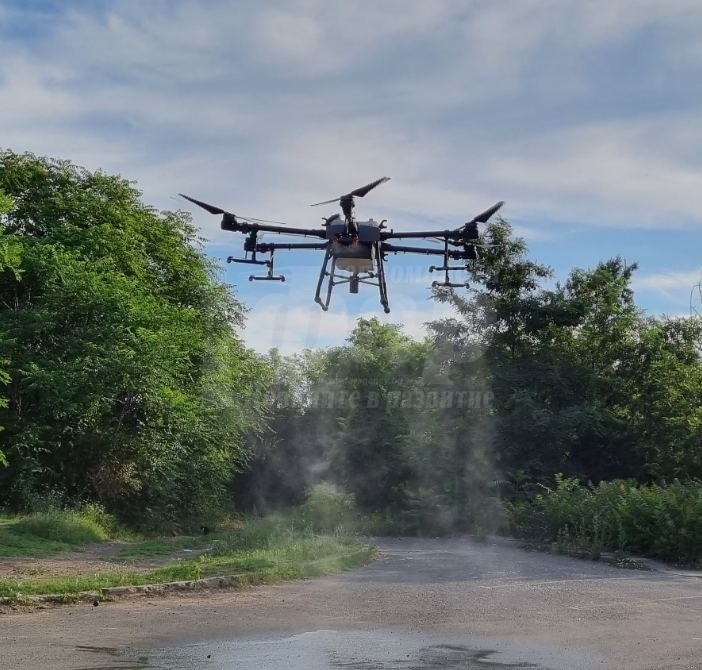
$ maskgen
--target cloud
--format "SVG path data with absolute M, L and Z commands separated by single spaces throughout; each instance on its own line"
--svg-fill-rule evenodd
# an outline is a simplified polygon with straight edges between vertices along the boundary
M 387 218 L 394 229 L 453 228 L 499 199 L 508 201 L 504 214 L 529 241 L 561 235 L 551 222 L 632 229 L 697 228 L 702 204 L 700 144 L 702 99 L 695 85 L 702 66 L 702 6 L 697 0 L 618 2 L 607 0 L 507 0 L 464 3 L 407 1 L 331 3 L 320 0 L 296 0 L 255 3 L 120 0 L 94 3 L 46 3 L 41 10 L 6 1 L 0 7 L 0 117 L 2 146 L 62 157 L 137 180 L 147 202 L 161 208 L 188 208 L 211 242 L 213 254 L 242 241 L 218 230 L 218 220 L 171 198 L 181 191 L 244 215 L 283 220 L 299 226 L 317 226 L 335 208 L 311 210 L 307 204 L 337 195 L 385 174 L 393 180 L 357 203 L 358 217 Z M 290 341 L 307 342 L 308 316 L 291 310 L 285 330 Z M 330 331 L 341 337 L 343 318 L 327 314 Z M 255 302 L 256 291 L 246 288 L 242 295 Z M 367 310 L 377 312 L 375 296 Z M 655 272 L 666 271 L 664 258 Z
M 702 267 L 693 270 L 656 273 L 645 275 L 634 275 L 632 282 L 632 287 L 637 291 L 647 291 L 656 292 L 667 296 L 678 295 L 682 292 L 688 292 L 701 283 L 702 279 Z
M 636 115 L 594 122 L 572 108 L 585 96 L 589 105 L 604 74 L 586 66 L 602 50 L 631 45 L 644 30 L 668 31 L 678 39 L 658 39 L 655 51 L 671 64 L 700 63 L 691 44 L 694 26 L 702 27 L 702 10 L 693 3 L 640 2 L 633 13 L 619 3 L 509 1 L 458 6 L 453 3 L 364 2 L 341 4 L 308 1 L 272 3 L 261 9 L 227 3 L 113 3 L 59 11 L 40 43 L 11 40 L 3 45 L 0 119 L 10 130 L 4 141 L 42 151 L 92 143 L 95 152 L 80 151 L 87 162 L 139 178 L 149 199 L 160 203 L 187 181 L 203 197 L 214 196 L 235 210 L 301 222 L 312 219 L 305 202 L 388 173 L 394 180 L 375 201 L 380 215 L 400 215 L 399 225 L 416 228 L 429 216 L 452 224 L 501 197 L 532 217 L 634 226 L 653 225 L 674 215 L 683 226 L 699 211 L 699 165 L 689 150 L 699 139 L 699 103 L 679 111 L 642 109 Z M 544 128 L 550 106 L 565 105 L 566 115 Z
M 687 114 L 673 114 L 654 120 L 631 120 L 602 124 L 583 125 L 579 128 L 546 133 L 537 138 L 528 138 L 508 156 L 494 158 L 486 168 L 490 176 L 504 180 L 511 192 L 516 193 L 522 204 L 535 212 L 557 214 L 563 219 L 573 221 L 586 214 L 585 221 L 594 226 L 616 224 L 629 227 L 646 227 L 686 225 L 697 225 L 697 215 L 702 209 L 702 163 L 697 164 L 686 156 L 690 143 L 702 141 L 702 134 L 694 116 Z
M 436 0 L 430 3 L 408 3 L 401 0 L 387 0 L 382 3 L 366 0 L 351 3 L 331 4 L 322 0 L 304 0 L 278 4 L 261 12 L 255 20 L 256 42 L 262 47 L 255 52 L 257 57 L 270 65 L 304 78 L 340 73 L 360 64 L 373 64 L 375 55 L 387 44 L 397 41 L 415 39 L 419 36 L 430 34 L 458 12 L 447 0 Z
M 244 335 L 244 341 L 249 347 L 263 353 L 275 347 L 285 354 L 290 354 L 305 348 L 314 348 L 334 346 L 342 343 L 354 328 L 358 319 L 375 317 L 386 323 L 400 324 L 407 335 L 421 339 L 427 335 L 425 324 L 429 321 L 445 318 L 450 309 L 445 305 L 400 294 L 390 295 L 392 311 L 388 316 L 378 311 L 376 293 L 363 300 L 359 311 L 350 308 L 345 295 L 340 290 L 333 297 L 330 311 L 324 312 L 311 301 L 312 288 L 310 285 L 310 300 L 307 304 L 291 303 L 287 294 L 269 292 L 257 299 L 249 300 L 250 310 Z

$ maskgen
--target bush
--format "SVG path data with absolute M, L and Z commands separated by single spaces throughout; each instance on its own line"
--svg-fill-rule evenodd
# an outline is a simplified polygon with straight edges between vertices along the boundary
M 306 501 L 300 508 L 303 522 L 314 532 L 322 533 L 335 532 L 351 532 L 358 527 L 359 517 L 354 496 L 345 492 L 330 484 L 319 484 L 309 489 Z
M 86 511 L 78 510 L 59 510 L 55 509 L 42 512 L 36 512 L 19 519 L 13 527 L 13 533 L 21 535 L 31 535 L 47 540 L 59 541 L 72 546 L 77 546 L 107 540 L 110 535 L 110 527 L 114 525 L 114 521 L 103 511 L 98 513 L 94 505 Z
M 557 477 L 557 488 L 536 496 L 530 501 L 508 505 L 512 531 L 516 536 L 557 544 L 560 548 L 583 549 L 596 553 L 602 550 L 625 551 L 643 554 L 676 563 L 695 565 L 702 563 L 702 482 L 694 481 L 683 483 L 676 481 L 669 485 L 640 485 L 635 482 L 619 480 L 601 483 L 596 486 L 583 486 L 577 480 Z

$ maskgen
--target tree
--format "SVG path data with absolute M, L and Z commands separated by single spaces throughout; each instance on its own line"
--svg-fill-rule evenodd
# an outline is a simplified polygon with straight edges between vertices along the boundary
M 593 481 L 622 477 L 699 476 L 700 413 L 694 400 L 700 393 L 699 327 L 687 321 L 646 319 L 636 306 L 630 284 L 635 267 L 617 258 L 601 263 L 591 270 L 574 269 L 564 283 L 547 290 L 540 282 L 549 275 L 547 269 L 526 260 L 523 242 L 512 239 L 507 223 L 499 221 L 489 227 L 485 237 L 496 246 L 488 250 L 476 273 L 481 283 L 465 298 L 450 293 L 437 296 L 454 304 L 458 317 L 434 324 L 435 336 L 454 345 L 454 371 L 467 380 L 477 369 L 496 397 L 488 436 L 497 469 L 509 480 L 512 474 L 544 481 L 557 471 Z M 474 361 L 476 345 L 481 353 L 478 364 Z
M 22 281 L 4 272 L 0 286 L 0 327 L 10 364 L 9 407 L 2 412 L 9 468 L 0 476 L 0 498 L 16 506 L 26 505 L 39 490 L 54 489 L 72 498 L 95 497 L 126 518 L 175 523 L 209 514 L 223 503 L 231 475 L 246 459 L 244 434 L 257 424 L 261 409 L 256 396 L 256 384 L 267 377 L 265 366 L 243 347 L 233 330 L 243 322 L 243 308 L 217 278 L 217 268 L 204 256 L 194 228 L 184 212 L 156 212 L 140 202 L 140 193 L 124 179 L 86 170 L 67 162 L 5 152 L 0 153 L 0 187 L 13 198 L 14 206 L 5 218 L 5 228 L 20 244 Z
M 330 350 L 328 372 L 330 379 L 328 394 L 334 405 L 326 410 L 335 417 L 338 428 L 335 432 L 332 457 L 333 469 L 339 482 L 354 494 L 359 505 L 364 509 L 371 511 L 402 507 L 404 490 L 411 474 L 404 450 L 411 426 L 406 416 L 414 410 L 402 403 L 402 396 L 410 397 L 421 377 L 428 344 L 416 342 L 402 332 L 399 325 L 382 324 L 375 318 L 359 320 L 346 346 Z
M 640 456 L 646 475 L 657 479 L 688 478 L 702 478 L 702 408 L 699 401 L 702 396 L 702 366 L 699 355 L 702 338 L 702 324 L 697 320 L 682 318 L 648 319 L 644 322 L 630 355 L 621 365 L 626 378 L 628 418 L 640 441 Z
M 636 306 L 630 281 L 636 268 L 615 257 L 590 269 L 573 269 L 564 282 L 544 287 L 551 270 L 529 259 L 524 241 L 514 238 L 508 223 L 501 219 L 487 227 L 484 257 L 473 268 L 474 280 L 469 294 L 438 291 L 435 298 L 451 303 L 453 316 L 430 324 L 431 338 L 418 342 L 402 333 L 401 327 L 361 318 L 344 346 L 287 360 L 273 353 L 270 358 L 278 391 L 272 398 L 289 397 L 292 401 L 270 406 L 274 429 L 257 456 L 249 481 L 269 499 L 281 492 L 289 502 L 300 498 L 305 487 L 326 478 L 349 489 L 366 512 L 388 512 L 403 531 L 492 530 L 499 526 L 501 506 L 497 500 L 501 492 L 515 497 L 528 495 L 529 483 L 550 483 L 557 473 L 587 481 L 634 477 L 640 479 L 702 476 L 702 412 L 698 406 L 702 391 L 702 325 L 691 320 L 646 318 Z
M 328 352 L 305 350 L 292 356 L 283 356 L 276 348 L 263 358 L 271 371 L 271 383 L 259 390 L 266 401 L 266 427 L 251 439 L 251 455 L 245 470 L 236 477 L 234 484 L 236 503 L 247 509 L 265 510 L 300 504 L 305 500 L 306 492 L 328 475 L 329 444 L 333 437 L 334 427 L 315 402 L 315 396 L 326 383 Z
M 20 245 L 13 236 L 6 234 L 5 229 L 5 225 L 6 217 L 13 207 L 13 201 L 0 189 L 0 224 L 3 226 L 0 229 L 0 273 L 8 273 L 12 275 L 17 282 L 20 278 L 20 273 L 19 269 L 21 260 L 19 251 Z M 10 377 L 7 370 L 9 363 L 8 359 L 0 358 L 0 385 L 7 385 L 10 381 Z M 0 448 L 0 465 L 7 465 L 7 461 L 5 455 Z M 7 399 L 0 395 L 0 408 L 7 408 Z

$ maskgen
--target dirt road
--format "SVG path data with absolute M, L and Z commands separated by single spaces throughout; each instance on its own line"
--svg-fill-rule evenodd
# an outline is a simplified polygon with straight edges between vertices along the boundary
M 623 570 L 601 564 L 521 550 L 513 547 L 457 540 L 381 539 L 381 559 L 365 568 L 334 577 L 215 593 L 202 597 L 180 597 L 70 607 L 0 616 L 0 668 L 80 669 L 173 668 L 249 669 L 262 668 L 440 669 L 535 668 L 573 669 L 596 668 L 656 670 L 702 668 L 702 579 L 666 573 Z

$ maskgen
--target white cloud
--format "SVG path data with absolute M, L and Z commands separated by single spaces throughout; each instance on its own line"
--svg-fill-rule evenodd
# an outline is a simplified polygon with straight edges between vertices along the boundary
M 636 274 L 632 280 L 632 287 L 638 291 L 653 291 L 668 296 L 682 293 L 686 294 L 695 287 L 702 281 L 702 267 L 691 270 L 656 273 L 645 275 L 640 275 Z
M 640 121 L 629 120 L 564 129 L 525 139 L 508 154 L 493 158 L 485 168 L 489 179 L 502 180 L 507 190 L 516 195 L 521 205 L 535 213 L 555 215 L 562 219 L 587 223 L 594 226 L 615 224 L 632 227 L 695 225 L 702 207 L 702 163 L 695 164 L 686 157 L 691 143 L 702 140 L 697 114 L 683 113 Z
M 260 288 L 258 295 L 249 296 L 248 303 L 250 309 L 244 334 L 244 340 L 248 346 L 263 353 L 274 347 L 287 354 L 306 348 L 326 347 L 341 344 L 354 328 L 358 318 L 378 318 L 381 322 L 401 325 L 405 334 L 422 339 L 427 333 L 425 323 L 447 317 L 452 312 L 449 306 L 429 299 L 429 291 L 420 291 L 397 276 L 389 285 L 390 314 L 384 314 L 379 307 L 377 288 L 363 285 L 359 295 L 350 295 L 340 287 L 335 288 L 329 311 L 325 312 L 312 301 L 315 283 L 310 276 L 297 276 L 294 282 L 294 288 L 287 282 L 281 285 L 276 284 L 271 288 Z
M 452 3 L 348 3 L 342 5 L 308 1 L 273 4 L 259 10 L 226 3 L 113 3 L 106 13 L 68 8 L 39 46 L 4 45 L 1 120 L 11 129 L 3 141 L 20 150 L 30 137 L 31 149 L 50 151 L 93 143 L 93 155 L 80 151 L 90 165 L 120 171 L 144 182 L 148 198 L 160 202 L 188 182 L 202 198 L 211 196 L 236 211 L 307 223 L 316 215 L 305 208 L 306 202 L 387 173 L 395 178 L 375 200 L 380 216 L 413 212 L 454 223 L 501 197 L 514 204 L 514 213 L 622 225 L 653 225 L 672 215 L 691 218 L 700 210 L 699 167 L 691 157 L 690 146 L 700 141 L 698 108 L 675 114 L 666 113 L 594 123 L 578 118 L 564 119 L 555 131 L 522 130 L 504 137 L 493 128 L 487 104 L 538 107 L 538 100 L 529 98 L 532 81 L 540 90 L 550 79 L 534 79 L 545 49 L 554 51 L 546 62 L 578 62 L 592 50 L 624 41 L 650 25 L 675 31 L 683 43 L 693 25 L 702 25 L 702 9 L 691 2 L 639 2 L 634 12 L 627 3 L 506 1 L 458 7 Z M 594 86 L 578 66 L 570 80 L 549 90 L 549 95 L 573 96 Z M 454 117 L 450 123 L 435 124 L 435 116 L 448 113 Z M 416 62 L 403 66 L 397 59 L 411 59 L 416 42 Z M 397 225 L 417 227 L 411 216 Z M 520 100 L 505 101 L 505 96 L 519 93 Z M 678 47 L 664 42 L 660 52 Z M 479 113 L 469 106 L 480 100 Z
M 304 0 L 251 3 L 123 0 L 104 4 L 57 4 L 57 13 L 0 6 L 0 145 L 62 157 L 138 180 L 146 201 L 158 207 L 190 209 L 214 248 L 240 246 L 241 238 L 218 232 L 218 220 L 171 198 L 180 191 L 243 214 L 314 227 L 335 208 L 311 210 L 307 205 L 388 174 L 393 180 L 357 203 L 358 217 L 388 218 L 395 230 L 454 227 L 497 200 L 507 200 L 505 214 L 529 240 L 557 234 L 543 220 L 632 228 L 697 227 L 702 206 L 701 97 L 693 86 L 702 65 L 702 5 L 696 0 L 592 0 L 508 0 L 465 3 L 392 0 L 344 3 Z M 305 308 L 289 306 L 281 343 L 329 342 L 347 333 L 344 308 L 355 313 L 358 303 L 339 303 L 339 310 L 325 315 L 318 335 Z M 285 305 L 253 303 L 256 321 L 275 331 Z M 394 312 L 412 322 L 413 306 L 400 307 L 401 287 L 391 287 Z M 373 295 L 366 312 L 378 314 L 377 298 Z M 22 25 L 23 31 L 3 33 L 3 26 Z M 641 290 L 662 292 L 643 282 Z
M 456 14 L 456 9 L 446 0 L 410 3 L 399 0 L 387 0 L 381 3 L 370 0 L 362 0 L 351 3 L 330 3 L 323 0 L 303 0 L 284 3 L 264 10 L 256 18 L 256 43 L 262 47 L 255 52 L 257 58 L 304 78 L 341 72 L 358 64 L 372 62 L 375 54 L 390 41 L 404 38 L 409 39 L 432 31 Z

